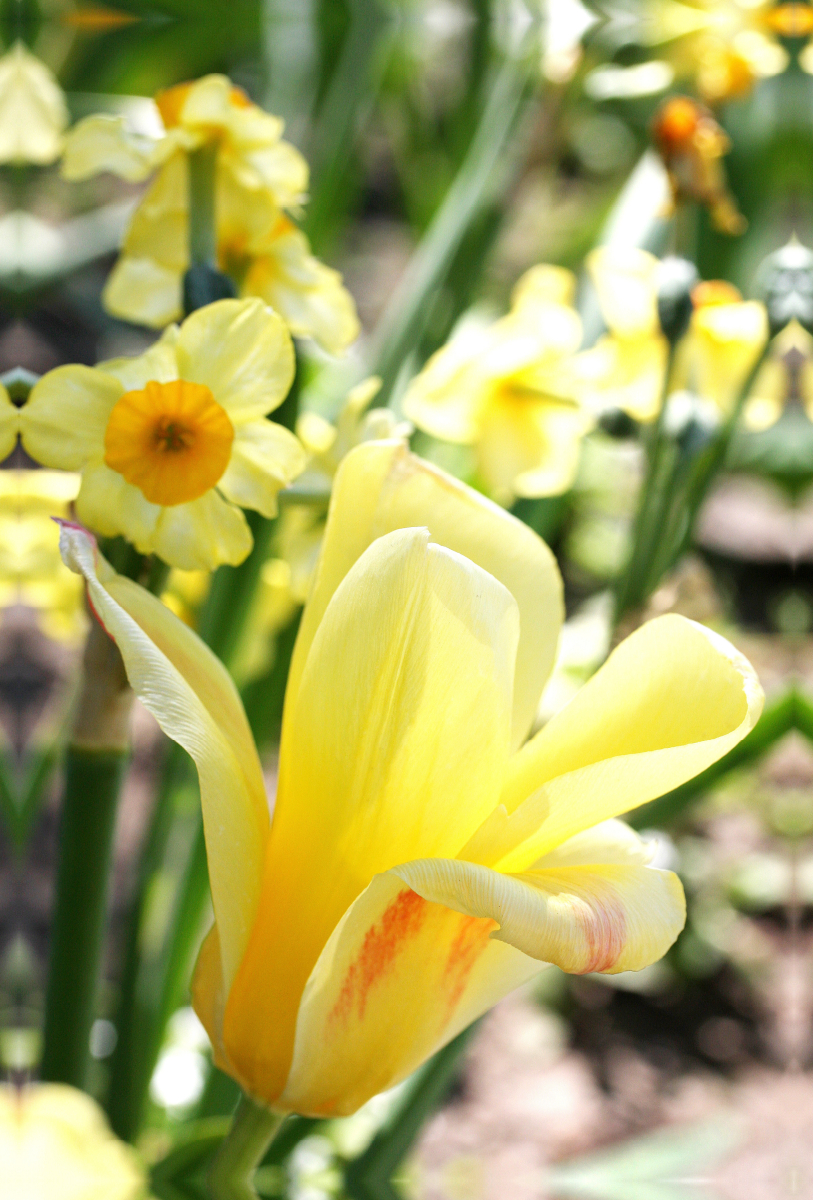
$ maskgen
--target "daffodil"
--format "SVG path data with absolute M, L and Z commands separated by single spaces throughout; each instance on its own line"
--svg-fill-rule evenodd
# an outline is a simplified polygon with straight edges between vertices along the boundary
M 639 970 L 665 953 L 684 923 L 683 891 L 675 875 L 650 867 L 644 843 L 616 816 L 691 778 L 740 741 L 759 716 L 763 695 L 750 665 L 723 638 L 681 617 L 663 616 L 631 635 L 571 703 L 526 743 L 542 689 L 552 667 L 562 618 L 562 586 L 554 558 L 534 532 L 470 489 L 413 456 L 398 442 L 373 442 L 351 451 L 338 470 L 317 577 L 303 615 L 286 691 L 277 798 L 271 819 L 257 755 L 234 687 L 219 661 L 153 596 L 112 572 L 82 529 L 64 527 L 65 560 L 86 577 L 94 610 L 121 650 L 132 686 L 169 735 L 188 749 L 198 764 L 215 923 L 200 952 L 193 988 L 195 1006 L 214 1043 L 216 1061 L 252 1095 L 276 1110 L 318 1115 L 347 1114 L 396 1082 L 503 996 L 551 962 L 572 973 Z
M 404 399 L 404 412 L 417 427 L 437 438 L 476 447 L 478 478 L 494 498 L 507 505 L 517 496 L 531 497 L 558 494 L 570 488 L 577 469 L 582 438 L 593 422 L 578 400 L 570 365 L 582 339 L 581 321 L 571 302 L 576 283 L 569 271 L 542 265 L 526 273 L 515 287 L 510 313 L 485 329 L 479 322 L 464 323 L 450 341 L 433 355 L 411 383 Z
M 72 1087 L 56 1084 L 30 1084 L 20 1089 L 0 1084 L 0 1156 L 4 1200 L 106 1200 L 141 1200 L 147 1196 L 146 1173 L 134 1150 L 113 1136 L 98 1105 L 86 1094 Z
M 608 330 L 593 346 L 577 355 L 576 366 L 584 402 L 596 411 L 617 407 L 643 423 L 656 418 L 663 394 L 669 347 L 660 329 L 657 311 L 657 279 L 659 260 L 645 250 L 603 246 L 591 252 L 586 261 Z M 679 347 L 674 375 L 670 383 L 671 389 L 690 388 L 725 414 L 729 413 L 768 337 L 767 315 L 761 302 L 743 301 L 735 288 L 719 280 L 700 284 L 693 293 L 694 309 L 689 333 Z
M 43 470 L 0 470 L 0 609 L 17 603 L 35 610 L 47 635 L 59 641 L 74 642 L 86 629 L 81 584 L 71 572 L 67 571 L 60 557 L 58 530 L 52 518 L 55 514 L 65 518 L 79 488 L 79 477 L 73 474 Z
M 307 238 L 266 192 L 250 188 L 236 179 L 228 164 L 217 170 L 215 196 L 216 230 L 219 266 L 235 280 L 242 296 L 259 296 L 278 311 L 295 337 L 312 337 L 331 353 L 340 353 L 358 336 L 359 328 L 354 301 L 342 282 L 341 275 L 312 256 Z M 182 312 L 182 281 L 189 264 L 189 205 L 186 164 L 181 155 L 175 155 L 164 165 L 133 216 L 124 240 L 122 254 L 105 285 L 103 300 L 108 310 L 120 318 L 159 328 L 179 318 Z
M 80 179 L 106 169 L 129 179 L 141 179 L 159 170 L 134 214 L 124 238 L 122 253 L 102 293 L 105 306 L 115 316 L 160 329 L 182 316 L 182 279 L 190 264 L 188 153 L 214 141 L 218 147 L 215 175 L 215 225 L 219 266 L 233 277 L 242 296 L 259 296 L 278 311 L 295 337 L 312 337 L 330 353 L 341 353 L 358 335 L 359 327 L 354 301 L 343 285 L 341 275 L 312 256 L 308 240 L 283 210 L 300 207 L 307 189 L 308 165 L 293 147 L 281 140 L 282 122 L 254 105 L 223 76 L 209 76 L 193 84 L 182 84 L 156 97 L 165 128 L 164 137 L 151 140 L 130 133 L 123 118 L 92 116 L 79 123 L 67 138 L 63 169 L 69 179 Z
M 22 42 L 17 42 L 0 60 L 0 163 L 30 163 L 45 165 L 56 161 L 62 149 L 63 135 L 69 119 L 64 95 L 55 77 L 45 64 L 28 50 Z
M 37 382 L 21 414 L 23 445 L 44 466 L 81 472 L 82 480 L 75 508 L 80 519 L 101 535 L 124 535 L 141 553 L 155 553 L 170 565 L 186 569 L 212 569 L 220 563 L 240 563 L 251 549 L 252 537 L 241 507 L 253 508 L 269 517 L 276 513 L 278 492 L 305 466 L 306 454 L 293 434 L 264 416 L 281 404 L 293 379 L 294 359 L 291 340 L 280 318 L 258 300 L 223 300 L 194 312 L 180 327 L 172 325 L 155 345 L 139 357 L 112 359 L 93 368 L 74 364 L 54 369 Z

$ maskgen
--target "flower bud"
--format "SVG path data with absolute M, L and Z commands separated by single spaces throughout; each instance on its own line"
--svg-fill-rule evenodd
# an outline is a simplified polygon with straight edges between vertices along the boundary
M 813 332 L 813 252 L 794 238 L 784 246 L 763 261 L 758 277 L 768 313 L 771 335 L 773 336 L 786 326 L 791 320 L 795 320 L 809 332 Z
M 692 292 L 698 281 L 698 274 L 695 266 L 689 260 L 675 256 L 669 256 L 660 262 L 656 276 L 657 292 L 657 310 L 661 330 L 668 340 L 673 345 L 681 339 L 687 331 L 693 309 Z

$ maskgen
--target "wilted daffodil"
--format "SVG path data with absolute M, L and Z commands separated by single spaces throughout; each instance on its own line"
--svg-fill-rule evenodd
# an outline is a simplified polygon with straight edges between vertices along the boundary
M 260 296 L 280 313 L 294 336 L 313 338 L 331 353 L 341 352 L 358 336 L 359 326 L 354 301 L 343 285 L 341 275 L 312 256 L 307 238 L 281 210 L 267 190 L 247 187 L 227 163 L 217 169 L 215 187 L 215 213 L 218 266 L 232 277 L 242 296 Z M 104 304 L 113 315 L 138 323 L 161 328 L 182 314 L 182 281 L 189 264 L 189 201 L 187 167 L 183 155 L 175 154 L 162 169 L 133 216 L 125 237 L 122 252 L 104 288 Z
M 75 508 L 81 521 L 103 536 L 124 535 L 141 553 L 155 553 L 172 566 L 188 569 L 212 569 L 220 563 L 240 563 L 251 549 L 252 537 L 241 507 L 254 508 L 268 517 L 276 513 L 278 492 L 305 467 L 306 455 L 294 435 L 264 416 L 281 404 L 293 380 L 294 356 L 290 338 L 280 318 L 259 300 L 223 300 L 196 311 L 180 326 L 171 326 L 156 344 L 139 357 L 112 359 L 93 368 L 77 365 L 56 368 L 38 381 L 20 415 L 24 448 L 42 465 L 81 472 L 82 482 Z
M 81 179 L 105 169 L 133 181 L 159 171 L 135 212 L 125 235 L 122 253 L 104 289 L 103 298 L 108 311 L 121 318 L 154 327 L 163 327 L 182 316 L 182 279 L 189 265 L 189 152 L 211 143 L 217 147 L 215 170 L 215 228 L 219 267 L 232 276 L 241 296 L 259 296 L 277 310 L 295 336 L 312 337 L 331 353 L 343 351 L 360 332 L 354 302 L 338 273 L 312 256 L 307 238 L 283 211 L 299 208 L 307 196 L 308 165 L 293 146 L 281 139 L 283 122 L 250 102 L 226 77 L 214 75 L 158 93 L 156 101 L 166 134 L 153 140 L 129 131 L 124 118 L 96 115 L 79 122 L 67 139 L 63 167 L 67 179 Z
M 45 64 L 30 52 L 22 42 L 17 42 L 0 60 L 0 163 L 30 163 L 45 165 L 56 161 L 62 149 L 63 135 L 69 119 L 67 107 L 63 93 L 55 77 Z
M 495 499 L 508 505 L 516 496 L 530 497 L 559 494 L 571 487 L 578 464 L 581 440 L 593 422 L 578 401 L 571 366 L 582 337 L 581 321 L 571 302 L 576 284 L 571 273 L 555 266 L 537 266 L 525 274 L 514 289 L 510 313 L 486 328 L 476 320 L 462 325 L 447 344 L 434 354 L 409 386 L 403 404 L 405 414 L 420 429 L 437 438 L 476 447 L 478 479 Z
M 33 1084 L 20 1089 L 0 1084 L 0 1156 L 3 1200 L 89 1200 L 141 1200 L 147 1196 L 147 1176 L 133 1149 L 113 1136 L 98 1105 L 86 1094 L 72 1087 L 56 1084 Z
M 87 578 L 94 610 L 121 650 L 131 683 L 167 733 L 188 749 L 198 763 L 215 924 L 200 953 L 193 989 L 195 1006 L 213 1041 L 217 1063 L 272 1109 L 319 1115 L 347 1114 L 400 1079 L 503 996 L 551 962 L 570 972 L 617 972 L 642 968 L 662 956 L 684 924 L 684 897 L 675 875 L 648 867 L 648 852 L 636 834 L 615 817 L 696 775 L 740 740 L 760 715 L 762 693 L 750 665 L 722 638 L 678 616 L 661 617 L 632 634 L 568 706 L 524 745 L 554 659 L 562 615 L 561 579 L 551 553 L 532 531 L 470 489 L 410 455 L 400 443 L 377 442 L 352 450 L 337 474 L 319 570 L 300 625 L 285 698 L 278 791 L 272 819 L 246 719 L 226 670 L 189 629 L 135 583 L 114 575 L 83 530 L 64 527 L 65 560 Z
M 584 402 L 596 411 L 619 408 L 643 423 L 656 418 L 663 394 L 669 347 L 659 325 L 657 306 L 659 259 L 639 248 L 600 247 L 591 252 L 586 261 L 608 330 L 593 346 L 577 355 L 576 366 Z M 671 389 L 688 388 L 727 415 L 768 337 L 766 310 L 760 302 L 743 301 L 738 291 L 726 282 L 712 281 L 698 285 L 692 292 L 694 310 L 688 335 L 679 345 L 673 378 L 670 382 Z
M 661 105 L 652 122 L 652 137 L 668 173 L 674 205 L 695 201 L 708 209 L 711 221 L 716 229 L 730 235 L 742 234 L 747 225 L 727 187 L 722 160 L 731 148 L 730 139 L 708 109 L 690 97 L 674 95 Z

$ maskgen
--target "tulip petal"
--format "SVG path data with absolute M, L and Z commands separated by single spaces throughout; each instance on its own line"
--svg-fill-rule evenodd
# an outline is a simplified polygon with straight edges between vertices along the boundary
M 747 660 L 719 635 L 681 616 L 668 615 L 646 623 L 622 643 L 586 685 L 512 760 L 501 803 L 460 856 L 505 870 L 520 871 L 571 836 L 599 822 L 632 809 L 682 784 L 725 754 L 753 728 L 761 712 L 764 697 L 756 675 Z
M 181 326 L 177 344 L 179 378 L 208 385 L 219 404 L 223 406 L 234 424 L 264 416 L 279 406 L 289 391 L 294 375 L 294 351 L 290 336 L 281 318 L 258 299 L 238 300 L 226 299 L 210 304 L 191 314 Z
M 267 420 L 258 420 L 241 425 L 236 432 L 228 467 L 217 487 L 232 503 L 257 510 L 267 517 L 275 516 L 278 508 L 277 498 L 279 491 L 303 471 L 307 463 L 307 455 L 298 439 L 281 425 Z
M 229 1057 L 264 1096 L 280 1092 L 288 1071 L 298 1002 L 309 974 L 337 922 L 374 875 L 414 856 L 456 853 L 494 804 L 507 763 L 518 620 L 516 604 L 503 586 L 472 563 L 444 547 L 430 544 L 428 530 L 401 529 L 377 540 L 361 557 L 335 592 L 314 640 L 295 704 L 286 710 L 287 738 L 281 754 L 279 787 L 267 857 L 263 895 L 251 942 L 227 1003 L 224 1036 Z
M 133 582 L 114 573 L 105 560 L 97 555 L 93 539 L 80 527 L 63 524 L 61 540 L 63 559 L 72 570 L 85 576 L 94 611 L 120 649 L 131 686 L 167 735 L 185 748 L 198 767 L 213 906 L 220 935 L 223 976 L 228 987 L 243 954 L 259 898 L 264 851 L 269 827 L 268 809 L 258 756 L 237 691 L 226 669 L 194 633 L 153 596 Z
M 123 391 L 121 382 L 97 369 L 81 365 L 69 365 L 56 368 L 43 376 L 35 385 L 20 414 L 23 444 L 27 452 L 41 465 L 67 470 L 81 470 L 89 461 L 100 456 L 109 415 Z
M 431 539 L 470 559 L 500 581 L 513 595 L 520 610 L 520 636 L 515 681 L 512 745 L 519 746 L 527 735 L 555 657 L 563 615 L 562 584 L 555 558 L 536 533 L 473 490 L 410 453 L 400 441 L 382 441 L 359 446 L 346 456 L 337 472 L 319 568 L 300 628 L 289 677 L 286 706 L 294 700 L 313 638 L 332 595 L 357 559 L 374 539 L 392 530 L 415 525 L 428 526 Z
M 274 1108 L 319 1116 L 350 1115 L 374 1095 L 404 1079 L 428 1057 L 507 994 L 539 973 L 544 965 L 492 937 L 496 921 L 465 916 L 444 905 L 428 902 L 404 885 L 395 872 L 376 876 L 338 924 L 309 978 L 298 1013 L 293 1061 L 283 1093 L 272 1100 Z

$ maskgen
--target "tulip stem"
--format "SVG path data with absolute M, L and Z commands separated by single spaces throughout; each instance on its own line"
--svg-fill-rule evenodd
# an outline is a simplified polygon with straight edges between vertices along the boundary
M 209 1192 L 213 1200 L 256 1200 L 257 1195 L 251 1181 L 254 1173 L 284 1118 L 244 1095 L 239 1104 L 230 1129 L 213 1160 L 208 1177 Z

